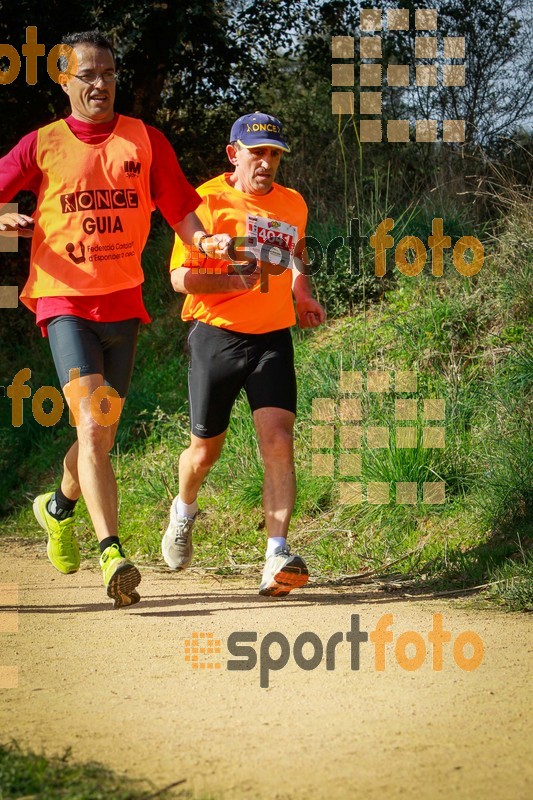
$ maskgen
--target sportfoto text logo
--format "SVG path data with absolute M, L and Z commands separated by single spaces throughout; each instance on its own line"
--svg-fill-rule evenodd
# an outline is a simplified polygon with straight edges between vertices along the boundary
M 456 668 L 469 673 L 478 669 L 484 659 L 484 642 L 478 634 L 470 630 L 459 633 L 453 640 L 451 631 L 445 629 L 443 615 L 439 613 L 432 614 L 432 626 L 425 638 L 419 631 L 407 630 L 396 636 L 393 629 L 394 617 L 390 612 L 380 617 L 372 631 L 361 630 L 359 614 L 351 614 L 350 629 L 345 633 L 336 631 L 324 642 L 316 633 L 309 631 L 299 634 L 292 644 L 284 634 L 278 631 L 269 632 L 258 643 L 258 633 L 253 631 L 240 631 L 229 634 L 226 644 L 228 654 L 233 657 L 226 660 L 227 671 L 251 671 L 258 668 L 260 688 L 269 688 L 271 672 L 279 672 L 289 663 L 291 656 L 299 670 L 312 671 L 321 666 L 328 671 L 335 671 L 338 657 L 345 660 L 349 653 L 351 671 L 360 671 L 362 644 L 373 648 L 373 667 L 376 672 L 384 672 L 393 661 L 404 671 L 415 672 L 428 662 L 434 672 L 440 672 L 454 664 Z M 195 632 L 184 642 L 184 659 L 194 670 L 211 671 L 223 669 L 221 639 L 216 639 L 213 632 Z M 349 646 L 348 652 L 341 645 L 346 642 Z
M 348 251 L 350 272 L 354 275 L 361 275 L 361 254 L 364 241 L 360 234 L 359 220 L 355 218 L 349 222 L 347 236 L 335 236 L 325 246 L 314 236 L 304 236 L 289 251 L 282 236 L 274 227 L 265 232 L 261 240 L 252 235 L 233 238 L 230 244 L 228 274 L 240 274 L 260 264 L 260 292 L 268 293 L 270 276 L 279 276 L 286 268 L 301 269 L 300 263 L 293 259 L 294 252 L 306 252 L 307 260 L 304 266 L 306 274 L 314 276 L 324 269 L 328 276 L 335 273 L 339 251 L 344 248 Z M 450 250 L 454 269 L 464 277 L 472 277 L 480 271 L 484 262 L 484 247 L 478 238 L 469 235 L 460 237 L 452 246 L 452 238 L 445 233 L 443 218 L 434 218 L 426 244 L 417 236 L 405 235 L 397 243 L 392 235 L 395 224 L 394 218 L 386 218 L 379 223 L 368 241 L 373 256 L 375 276 L 381 278 L 387 274 L 387 250 L 394 250 L 394 265 L 406 277 L 418 277 L 426 268 L 436 279 L 444 276 L 444 251 Z M 138 197 L 134 189 L 109 193 L 85 191 L 61 195 L 61 212 L 92 211 L 100 207 L 137 207 Z M 81 240 L 77 246 L 71 241 L 64 246 L 69 258 L 75 263 L 120 259 L 131 255 L 132 242 L 119 242 L 102 246 L 97 244 L 86 245 Z M 122 227 L 119 216 L 113 218 L 109 216 L 84 217 L 82 227 L 85 234 L 122 232 Z M 187 265 L 201 274 L 221 275 L 226 268 L 211 262 L 206 266 L 207 258 L 194 248 L 189 247 Z M 18 304 L 17 287 L 0 287 L 0 308 L 16 308 Z M 17 252 L 19 244 L 17 232 L 0 232 L 0 252 Z M 140 163 L 125 161 L 124 170 L 131 178 L 140 175 Z M 18 213 L 18 204 L 6 204 L 1 209 L 3 213 Z M 432 267 L 426 267 L 429 258 Z
M 49 50 L 47 57 L 47 71 L 49 76 L 55 83 L 59 83 L 59 76 L 64 75 L 69 78 L 77 74 L 78 62 L 76 54 L 71 46 L 64 44 L 57 44 Z M 26 61 L 26 68 L 25 72 L 27 85 L 35 85 L 37 81 L 37 59 L 46 55 L 45 45 L 38 43 L 37 26 L 27 26 L 26 31 L 26 42 L 21 46 L 22 54 Z M 7 68 L 0 68 L 0 85 L 7 85 L 13 83 L 17 78 L 21 70 L 22 62 L 20 54 L 14 46 L 4 42 L 0 47 L 0 60 L 6 59 L 8 63 Z M 60 58 L 67 60 L 67 70 L 59 70 L 57 63 Z
M 88 387 L 80 384 L 80 369 L 69 369 L 69 383 L 64 386 L 63 391 L 69 403 L 69 422 L 72 427 L 77 426 L 80 414 L 80 404 L 82 400 L 89 399 L 91 416 L 95 422 L 104 427 L 114 425 L 120 417 L 122 402 L 120 396 L 113 387 L 105 385 L 96 388 L 90 396 Z M 32 398 L 31 407 L 34 418 L 41 426 L 48 427 L 58 424 L 63 414 L 65 405 L 59 390 L 51 385 L 38 388 Z M 9 386 L 0 388 L 0 397 L 6 393 L 11 402 L 11 423 L 13 427 L 22 427 L 24 420 L 24 399 L 31 398 L 32 390 L 27 383 L 31 378 L 31 369 L 25 368 L 18 371 Z
M 270 275 L 279 275 L 284 269 L 293 267 L 292 254 L 306 249 L 308 257 L 305 271 L 315 276 L 325 264 L 327 275 L 335 271 L 337 252 L 343 248 L 349 249 L 351 270 L 354 274 L 360 274 L 360 248 L 363 241 L 359 232 L 359 220 L 355 218 L 350 221 L 348 236 L 336 236 L 328 242 L 325 248 L 316 237 L 306 236 L 298 241 L 292 252 L 284 248 L 282 241 L 277 241 L 275 231 L 271 231 L 269 240 L 261 244 L 253 237 L 236 237 L 232 239 L 229 252 L 234 266 L 246 259 L 253 259 L 257 255 L 251 248 L 258 248 L 262 271 L 261 291 L 268 291 L 268 280 Z M 387 250 L 394 248 L 394 263 L 401 273 L 409 277 L 416 277 L 423 271 L 428 259 L 428 251 L 424 243 L 418 236 L 404 235 L 397 244 L 389 232 L 394 230 L 395 222 L 393 218 L 386 218 L 378 224 L 374 233 L 369 238 L 369 244 L 374 253 L 374 275 L 382 278 L 387 272 Z M 427 242 L 431 255 L 431 274 L 435 277 L 442 277 L 444 273 L 444 250 L 451 250 L 453 265 L 457 272 L 465 277 L 471 277 L 480 271 L 484 262 L 484 247 L 479 239 L 469 235 L 460 237 L 453 246 L 451 237 L 445 234 L 443 218 L 434 218 Z M 202 271 L 204 257 L 191 247 L 190 254 L 190 265 Z M 204 270 L 206 274 L 221 274 L 222 268 L 215 266 Z

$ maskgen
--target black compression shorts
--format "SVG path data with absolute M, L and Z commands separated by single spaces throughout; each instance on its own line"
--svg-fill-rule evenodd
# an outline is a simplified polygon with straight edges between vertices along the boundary
M 138 331 L 140 323 L 139 318 L 115 322 L 97 322 L 70 315 L 54 317 L 47 325 L 48 336 L 56 370 L 62 387 L 69 383 L 69 369 L 79 369 L 80 377 L 92 374 L 100 374 L 104 376 L 105 383 L 115 389 L 120 397 L 125 397 L 128 390 L 133 367 Z
M 237 332 L 196 321 L 192 325 L 188 340 L 190 352 L 189 381 L 189 400 L 191 432 L 199 438 L 211 438 L 224 432 L 228 426 L 233 405 L 241 389 L 245 389 L 252 412 L 262 407 L 276 407 L 296 413 L 296 383 L 292 340 L 289 328 L 263 334 L 250 334 Z

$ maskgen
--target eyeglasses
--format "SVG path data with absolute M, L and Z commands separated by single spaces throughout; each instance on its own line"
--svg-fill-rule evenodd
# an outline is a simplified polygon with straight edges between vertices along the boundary
M 115 72 L 106 72 L 101 74 L 89 73 L 82 75 L 77 74 L 73 73 L 67 73 L 72 77 L 76 78 L 81 81 L 88 85 L 96 85 L 100 79 L 106 84 L 115 82 L 119 75 Z

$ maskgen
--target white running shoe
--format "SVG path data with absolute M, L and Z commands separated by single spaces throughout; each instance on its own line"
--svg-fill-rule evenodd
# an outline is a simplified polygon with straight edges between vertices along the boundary
M 309 576 L 307 567 L 303 559 L 297 555 L 291 555 L 289 546 L 278 546 L 272 555 L 266 559 L 259 591 L 260 595 L 282 597 L 288 595 L 293 589 L 302 587 L 307 583 Z
M 192 530 L 197 514 L 193 518 L 177 516 L 177 502 L 178 498 L 176 497 L 171 505 L 170 514 L 170 521 L 167 529 L 162 539 L 162 551 L 163 557 L 166 563 L 171 570 L 183 570 L 190 564 L 193 555 L 192 534 Z

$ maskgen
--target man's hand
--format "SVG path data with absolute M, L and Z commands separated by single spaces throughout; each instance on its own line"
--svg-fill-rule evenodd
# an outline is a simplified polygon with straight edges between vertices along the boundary
M 296 309 L 299 325 L 302 328 L 314 328 L 325 322 L 325 312 L 323 308 L 313 297 L 296 302 Z
M 33 236 L 33 226 L 34 222 L 33 218 L 27 215 L 15 213 L 6 213 L 0 216 L 0 232 L 12 232 L 17 231 L 19 236 L 23 238 L 29 238 Z
M 226 233 L 207 235 L 202 222 L 194 212 L 189 212 L 182 220 L 172 226 L 184 244 L 189 245 L 195 248 L 201 253 L 211 258 L 231 260 L 231 249 L 232 237 Z
M 191 294 L 204 294 L 233 293 L 252 289 L 260 280 L 262 269 L 258 266 L 248 274 L 239 272 L 238 265 L 233 264 L 233 272 L 227 274 L 207 273 L 194 268 L 179 267 L 171 271 L 171 284 L 176 292 Z
M 239 291 L 243 289 L 251 289 L 258 283 L 261 278 L 261 266 L 256 263 L 255 267 L 256 268 L 249 272 L 244 271 L 247 267 L 242 264 L 243 272 L 239 271 L 239 265 L 234 263 L 232 266 L 233 271 L 228 274 L 228 276 L 230 283 L 230 291 Z
M 221 259 L 227 259 L 231 258 L 230 250 L 232 241 L 232 237 L 228 234 L 222 233 L 200 238 L 200 248 L 198 244 L 198 238 L 195 236 L 193 240 L 195 244 L 200 250 L 202 252 L 210 258 Z

